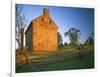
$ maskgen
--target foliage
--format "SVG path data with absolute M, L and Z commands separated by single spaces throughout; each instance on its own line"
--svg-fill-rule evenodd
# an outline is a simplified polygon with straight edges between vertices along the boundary
M 68 46 L 68 43 L 66 42 L 65 41 L 64 46 Z
M 63 45 L 63 40 L 61 35 L 58 31 L 58 47 L 62 47 Z
M 78 38 L 79 40 L 80 36 L 79 38 L 80 33 L 80 30 L 75 28 L 70 28 L 69 31 L 65 32 L 65 37 L 68 36 L 70 41 L 70 45 L 77 45 L 79 42 Z
M 85 45 L 93 45 L 94 43 L 94 33 L 90 33 L 89 37 L 87 38 L 84 44 Z

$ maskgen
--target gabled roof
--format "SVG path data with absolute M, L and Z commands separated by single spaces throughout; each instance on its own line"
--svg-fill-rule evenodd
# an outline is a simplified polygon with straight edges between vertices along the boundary
M 42 17 L 42 15 L 32 20 L 31 21 L 27 28 L 26 29 L 25 34 L 26 34 L 28 30 L 31 26 L 32 25 L 32 21 L 34 21 Z

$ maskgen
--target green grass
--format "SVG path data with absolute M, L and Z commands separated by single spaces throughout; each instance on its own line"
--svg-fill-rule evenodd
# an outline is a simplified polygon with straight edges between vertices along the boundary
M 49 71 L 62 70 L 77 69 L 83 69 L 94 68 L 94 50 L 93 49 L 89 49 L 84 51 L 85 52 L 84 55 L 83 59 L 81 60 L 77 57 L 75 57 L 75 58 L 62 61 L 54 62 L 54 61 L 50 63 L 38 64 L 40 63 L 32 63 L 32 68 L 27 65 L 24 65 L 20 67 L 17 67 L 16 70 L 17 73 L 31 72 L 44 71 Z M 47 57 L 45 58 L 50 59 L 54 60 L 52 59 L 55 58 L 57 59 L 62 56 L 56 56 L 60 54 L 63 55 L 64 54 L 61 54 L 63 52 L 58 52 L 57 54 L 55 53 L 56 54 L 51 54 Z M 67 58 L 68 53 L 65 53 L 64 51 L 64 53 L 66 56 Z

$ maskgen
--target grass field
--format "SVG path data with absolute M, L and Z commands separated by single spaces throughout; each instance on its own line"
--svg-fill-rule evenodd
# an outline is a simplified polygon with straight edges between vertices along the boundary
M 44 57 L 37 58 L 33 58 L 30 60 L 42 60 L 39 62 L 34 62 L 32 63 L 32 67 L 27 66 L 29 65 L 25 65 L 18 67 L 16 67 L 16 73 L 32 72 L 47 71 L 63 70 L 80 69 L 85 69 L 94 68 L 94 50 L 92 47 L 91 49 L 86 49 L 82 50 L 84 53 L 83 58 L 81 61 L 80 59 L 77 55 L 76 57 L 77 53 L 78 55 L 77 51 L 73 50 L 74 51 L 61 51 L 49 53 L 48 52 L 40 53 L 35 53 L 31 54 L 31 56 L 35 55 L 39 56 L 40 55 Z

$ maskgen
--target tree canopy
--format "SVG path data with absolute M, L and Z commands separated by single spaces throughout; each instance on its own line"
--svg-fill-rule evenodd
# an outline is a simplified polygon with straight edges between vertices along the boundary
M 58 45 L 59 47 L 63 46 L 63 40 L 61 35 L 58 31 Z
M 68 36 L 70 41 L 70 44 L 72 45 L 76 45 L 80 42 L 79 41 L 80 36 L 79 38 L 80 32 L 80 30 L 75 28 L 71 28 L 66 32 L 64 33 L 65 37 Z

